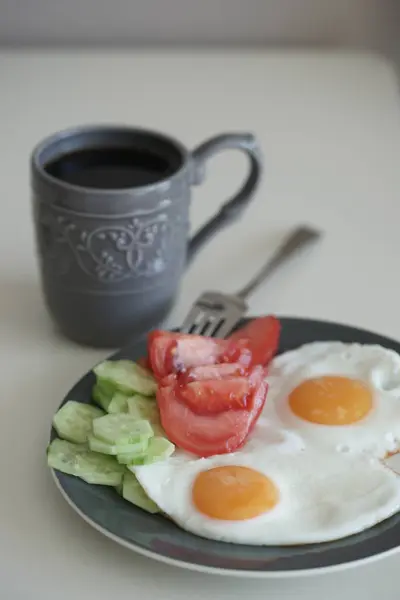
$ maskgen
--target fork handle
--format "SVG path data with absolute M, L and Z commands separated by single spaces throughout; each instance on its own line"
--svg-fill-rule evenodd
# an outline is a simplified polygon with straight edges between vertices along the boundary
M 320 237 L 320 232 L 309 227 L 302 226 L 297 228 L 291 233 L 268 261 L 262 268 L 250 281 L 246 286 L 236 293 L 237 296 L 243 299 L 247 298 L 256 287 L 260 284 L 280 266 L 306 246 Z

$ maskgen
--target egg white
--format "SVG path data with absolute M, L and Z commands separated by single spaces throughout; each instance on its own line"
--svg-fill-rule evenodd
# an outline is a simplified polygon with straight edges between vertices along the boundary
M 289 429 L 300 435 L 306 448 L 314 448 L 317 453 L 321 447 L 338 452 L 361 452 L 380 458 L 400 449 L 400 356 L 395 352 L 376 345 L 347 344 L 336 342 L 324 342 L 307 344 L 277 357 L 272 361 L 267 379 L 269 384 L 268 396 L 263 413 L 263 418 L 269 421 L 272 427 Z M 288 400 L 289 393 L 303 381 L 322 375 L 336 375 L 345 376 L 363 381 L 371 390 L 373 401 L 373 408 L 363 419 L 353 424 L 337 426 L 315 424 L 302 419 L 292 412 Z
M 289 450 L 290 444 L 277 444 L 265 445 L 259 450 L 245 451 L 203 459 L 195 459 L 181 452 L 165 461 L 151 465 L 131 468 L 147 493 L 163 512 L 184 529 L 200 536 L 221 541 L 260 545 L 283 545 L 304 544 L 334 540 L 359 532 L 387 518 L 400 509 L 400 479 L 377 460 L 361 455 L 346 455 L 320 451 L 314 448 L 295 451 L 294 446 Z M 279 489 L 279 502 L 273 509 L 255 518 L 242 521 L 228 521 L 209 518 L 198 511 L 192 501 L 192 486 L 198 473 L 221 465 L 236 465 L 250 467 L 268 476 Z

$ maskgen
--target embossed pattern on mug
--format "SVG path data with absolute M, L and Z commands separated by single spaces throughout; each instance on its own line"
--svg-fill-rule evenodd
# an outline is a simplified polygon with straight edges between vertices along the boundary
M 110 222 L 109 216 L 81 214 L 52 205 L 39 203 L 38 217 L 39 229 L 39 248 L 42 255 L 46 256 L 46 268 L 50 268 L 53 273 L 61 278 L 67 276 L 76 265 L 84 274 L 102 284 L 114 284 L 128 279 L 149 278 L 159 275 L 168 268 L 168 257 L 177 237 L 177 231 L 183 224 L 180 215 L 170 216 L 165 210 L 169 203 L 162 203 L 154 209 L 138 210 Z M 108 221 L 103 226 L 102 221 Z

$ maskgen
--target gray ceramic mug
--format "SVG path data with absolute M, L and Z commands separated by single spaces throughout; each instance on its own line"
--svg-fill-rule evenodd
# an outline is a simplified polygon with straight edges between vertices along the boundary
M 258 147 L 252 134 L 224 134 L 211 139 L 190 152 L 178 141 L 160 133 L 136 128 L 113 126 L 86 126 L 56 133 L 42 141 L 33 151 L 31 158 L 34 221 L 42 285 L 46 304 L 53 319 L 65 336 L 79 343 L 100 347 L 120 347 L 133 336 L 142 336 L 151 329 L 160 325 L 172 308 L 185 267 L 204 243 L 221 228 L 236 219 L 249 202 L 260 180 L 262 164 Z M 48 166 L 76 152 L 104 148 L 135 152 L 139 158 L 148 154 L 170 166 L 158 180 L 128 187 L 98 188 L 69 182 L 49 171 Z M 204 181 L 205 165 L 210 157 L 225 149 L 239 149 L 249 156 L 250 166 L 248 177 L 237 194 L 231 199 L 189 240 L 189 213 L 191 186 L 200 184 Z

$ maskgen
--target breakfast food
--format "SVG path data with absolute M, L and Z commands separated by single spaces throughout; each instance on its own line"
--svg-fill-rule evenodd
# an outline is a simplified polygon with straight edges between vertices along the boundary
M 398 477 L 379 463 L 361 455 L 350 456 L 307 448 L 300 452 L 280 447 L 279 443 L 266 445 L 261 437 L 251 450 L 197 460 L 177 453 L 168 460 L 134 468 L 135 475 L 149 497 L 172 519 L 181 527 L 200 536 L 222 541 L 258 545 L 291 545 L 330 541 L 359 532 L 394 514 L 400 507 L 400 483 Z
M 54 417 L 54 427 L 62 439 L 54 439 L 48 450 L 48 466 L 95 484 L 112 486 L 127 500 L 149 512 L 161 512 L 183 528 L 198 535 L 222 541 L 260 545 L 290 545 L 329 541 L 359 532 L 389 517 L 400 509 L 400 478 L 381 461 L 383 457 L 400 450 L 400 356 L 382 347 L 334 342 L 308 344 L 276 357 L 280 331 L 279 321 L 272 316 L 254 320 L 225 341 L 164 331 L 151 332 L 148 342 L 148 355 L 137 364 L 127 360 L 103 362 L 94 369 L 93 400 L 99 407 L 68 401 Z
M 284 428 L 298 432 L 308 445 L 317 449 L 326 448 L 333 452 L 364 453 L 377 458 L 383 458 L 389 453 L 400 450 L 400 356 L 393 351 L 377 346 L 325 342 L 309 344 L 275 358 L 269 369 L 268 379 L 269 391 L 264 415 L 278 428 Z
M 264 369 L 260 366 L 246 372 L 240 377 L 229 377 L 219 380 L 199 380 L 181 384 L 179 378 L 160 385 L 157 394 L 157 399 L 162 425 L 169 439 L 182 449 L 202 457 L 236 451 L 242 447 L 255 425 L 264 405 L 267 393 Z M 199 411 L 192 407 L 199 399 Z
M 275 353 L 279 342 L 280 324 L 276 318 L 269 316 L 257 320 L 257 329 L 245 328 L 242 333 L 226 340 L 221 340 L 199 336 L 156 331 L 149 335 L 149 364 L 158 381 L 157 399 L 162 425 L 169 439 L 182 449 L 201 457 L 205 457 L 237 450 L 243 446 L 261 414 L 267 395 L 266 374 L 265 367 Z

